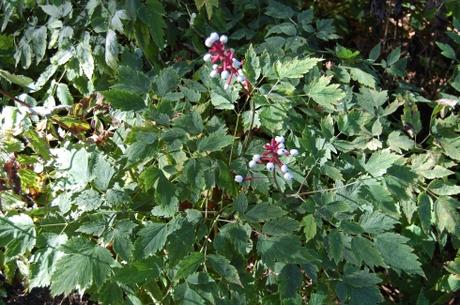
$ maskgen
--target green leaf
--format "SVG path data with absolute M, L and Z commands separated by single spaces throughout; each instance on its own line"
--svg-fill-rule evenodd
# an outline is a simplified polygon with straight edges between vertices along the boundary
M 394 49 L 393 49 L 388 56 L 386 60 L 387 65 L 390 66 L 396 63 L 400 58 L 401 49 L 402 48 L 398 47 Z
M 376 115 L 388 99 L 388 91 L 384 90 L 385 91 L 379 91 L 367 88 L 361 88 L 359 94 L 356 94 L 358 104 L 365 110 L 370 113 Z
M 36 241 L 36 233 L 33 221 L 27 214 L 19 214 L 9 217 L 0 217 L 0 246 L 7 248 L 4 254 L 6 261 L 8 261 L 15 256 L 24 254 L 26 251 L 30 251 L 34 248 Z
M 383 298 L 377 286 L 371 286 L 369 287 L 355 288 L 351 288 L 350 291 L 350 305 L 376 305 L 382 302 Z
M 136 247 L 140 254 L 143 258 L 154 254 L 163 248 L 166 242 L 166 240 L 169 234 L 169 230 L 166 223 L 155 223 L 149 222 L 136 234 L 139 236 L 135 243 Z
M 405 135 L 402 135 L 401 132 L 397 131 L 393 131 L 388 135 L 388 139 L 387 142 L 390 149 L 399 153 L 403 150 L 409 150 L 413 148 L 414 146 L 414 141 Z
M 77 46 L 76 51 L 76 56 L 78 59 L 80 66 L 83 71 L 84 75 L 90 80 L 91 80 L 94 72 L 94 68 L 95 68 L 93 55 L 89 42 L 84 42 L 86 43 L 81 43 Z M 87 38 L 89 41 L 89 35 L 88 33 Z
M 328 242 L 328 254 L 330 258 L 334 260 L 337 265 L 343 258 L 343 254 L 345 245 L 344 244 L 344 237 L 343 233 L 342 233 L 337 230 L 333 230 L 332 232 L 328 234 L 327 238 Z
M 206 257 L 207 262 L 216 273 L 223 277 L 226 281 L 242 286 L 240 278 L 236 268 L 232 265 L 229 260 L 224 257 L 220 255 L 211 254 Z
M 219 0 L 194 0 L 198 10 L 200 10 L 203 5 L 205 6 L 209 21 L 211 19 L 214 7 L 218 8 L 219 6 Z
M 362 85 L 367 86 L 365 87 L 375 88 L 376 84 L 376 80 L 375 80 L 374 76 L 358 68 L 349 68 L 350 72 L 351 78 L 356 81 Z
M 431 223 L 432 223 L 431 219 L 432 201 L 430 196 L 429 196 L 425 193 L 421 193 L 418 197 L 418 213 L 420 221 L 421 226 L 424 232 L 428 235 L 431 230 Z
M 108 160 L 107 156 L 100 153 L 96 155 L 93 165 L 91 169 L 91 178 L 93 179 L 95 187 L 100 190 L 103 191 L 107 190 L 110 184 L 112 178 L 116 172 L 115 168 L 112 165 Z
M 155 190 L 155 200 L 164 208 L 173 209 L 177 206 L 178 200 L 175 195 L 176 191 L 176 186 L 167 179 L 161 171 L 160 171 Z
M 309 215 L 304 216 L 301 223 L 304 228 L 303 230 L 305 234 L 306 240 L 307 242 L 312 239 L 313 239 L 316 234 L 317 230 L 317 228 L 315 220 L 313 214 L 309 214 Z
M 386 232 L 375 237 L 375 245 L 377 249 L 381 254 L 385 263 L 398 273 L 402 271 L 408 274 L 417 274 L 423 276 L 424 274 L 417 256 L 413 253 L 413 249 L 405 244 L 409 239 L 396 233 Z
M 358 288 L 365 287 L 370 287 L 374 286 L 378 284 L 382 281 L 375 273 L 370 273 L 366 270 L 360 270 L 350 273 L 346 273 L 344 277 L 344 281 L 347 285 Z
M 116 33 L 112 30 L 108 30 L 107 32 L 105 44 L 105 61 L 109 67 L 113 68 L 114 69 L 117 67 L 118 63 L 119 46 L 117 40 Z
M 231 259 L 235 256 L 245 256 L 247 252 L 251 250 L 252 246 L 250 239 L 251 229 L 248 224 L 243 225 L 235 223 L 231 223 L 226 225 L 221 228 L 219 233 L 214 240 L 214 246 L 218 253 L 220 253 L 226 256 Z
M 436 223 L 440 231 L 446 230 L 448 232 L 458 236 L 460 233 L 460 215 L 457 210 L 460 205 L 460 202 L 451 197 L 441 196 L 436 201 L 434 205 L 435 212 L 436 218 Z
M 11 74 L 10 72 L 0 69 L 0 77 L 1 77 L 12 83 L 20 86 L 26 88 L 32 88 L 32 85 L 34 81 L 30 78 L 26 76 L 20 75 Z
M 46 140 L 39 136 L 37 132 L 33 129 L 30 129 L 25 132 L 24 131 L 24 135 L 29 142 L 34 151 L 40 155 L 44 160 L 50 160 L 51 158 L 50 148 L 48 142 L 47 144 Z
M 285 78 L 292 79 L 301 78 L 307 73 L 314 67 L 316 66 L 318 62 L 322 61 L 324 59 L 316 58 L 308 58 L 300 59 L 296 58 L 283 61 L 283 62 L 279 61 L 279 60 L 274 63 L 274 71 L 276 72 L 278 79 L 287 79 Z
M 32 47 L 36 58 L 36 62 L 39 63 L 44 57 L 46 52 L 47 40 L 47 30 L 46 26 L 41 26 L 33 31 L 32 36 Z
M 125 111 L 136 111 L 144 109 L 146 106 L 144 101 L 142 97 L 129 91 L 122 90 L 118 89 L 110 89 L 101 93 L 104 94 L 103 95 L 110 104 L 115 108 Z
M 270 0 L 265 12 L 266 15 L 276 18 L 281 19 L 288 19 L 293 17 L 294 13 L 293 9 L 291 7 L 272 0 Z
M 89 288 L 94 284 L 98 286 L 102 285 L 111 272 L 111 267 L 115 262 L 110 252 L 106 249 L 96 245 L 88 240 L 76 237 L 70 240 L 60 248 L 65 253 L 56 264 L 56 268 L 52 276 L 51 285 L 51 292 L 53 296 L 63 294 L 67 297 L 73 290 L 77 288 L 85 290 Z
M 203 122 L 201 116 L 198 112 L 194 111 L 190 111 L 185 114 L 181 115 L 179 118 L 174 121 L 174 126 L 177 127 L 181 128 L 187 132 L 192 135 L 196 135 L 202 132 L 204 128 Z
M 244 213 L 247 209 L 248 205 L 248 201 L 246 195 L 242 192 L 237 195 L 233 202 L 233 205 L 236 211 L 240 213 Z
M 380 55 L 381 53 L 381 42 L 378 43 L 378 44 L 373 47 L 369 54 L 369 59 L 372 61 L 376 61 Z
M 367 232 L 371 234 L 379 234 L 389 230 L 393 229 L 394 225 L 398 223 L 398 221 L 381 213 L 382 212 L 375 211 L 373 212 L 367 212 L 361 216 L 360 223 L 361 227 Z
M 374 268 L 374 266 L 384 266 L 383 260 L 379 252 L 375 248 L 372 242 L 365 238 L 358 236 L 352 238 L 351 244 L 351 248 L 356 258 L 362 261 L 371 268 Z
M 234 100 L 234 96 L 232 93 L 231 95 L 227 94 L 222 95 L 212 90 L 211 95 L 211 102 L 215 109 L 222 110 L 230 110 L 234 109 L 234 103 L 233 105 Z
M 175 276 L 176 281 L 185 278 L 189 275 L 196 271 L 199 266 L 204 262 L 204 255 L 200 252 L 193 252 L 181 261 L 179 262 L 177 267 L 178 269 Z
M 256 54 L 252 44 L 251 44 L 246 52 L 245 57 L 245 59 L 243 65 L 243 69 L 245 77 L 250 81 L 248 82 L 255 84 L 261 73 L 260 61 Z
M 216 131 L 201 139 L 198 143 L 198 150 L 204 152 L 212 152 L 219 151 L 228 146 L 232 144 L 234 140 L 234 137 L 229 135 L 224 134 L 224 132 L 220 131 Z
M 249 220 L 255 222 L 259 222 L 269 220 L 274 218 L 278 218 L 286 214 L 286 211 L 285 211 L 280 207 L 276 205 L 267 203 L 260 203 L 251 208 L 250 210 L 246 212 L 244 216 Z
M 299 291 L 302 285 L 303 281 L 303 276 L 298 266 L 294 264 L 286 264 L 281 270 L 277 278 L 279 287 L 280 300 L 282 301 L 287 298 L 295 298 Z
M 391 167 L 400 157 L 400 156 L 390 152 L 389 150 L 382 150 L 374 153 L 371 156 L 368 160 L 364 165 L 365 170 L 370 174 L 375 177 L 379 177 L 386 173 L 387 169 Z
M 287 235 L 291 234 L 299 229 L 299 222 L 292 218 L 285 216 L 275 219 L 273 219 L 265 223 L 261 231 L 265 234 L 272 235 L 276 236 Z
M 343 98 L 345 97 L 345 93 L 340 89 L 338 84 L 330 84 L 331 79 L 332 77 L 325 76 L 321 76 L 308 84 L 304 89 L 308 96 L 312 98 L 315 102 L 324 107 L 330 110 L 334 110 L 335 104 Z
M 300 241 L 296 236 L 292 235 L 288 236 L 284 235 L 285 236 L 276 236 L 270 237 L 264 236 L 260 236 L 257 242 L 257 253 L 261 256 L 263 261 L 268 264 L 273 264 L 274 262 L 295 263 L 306 263 L 316 261 L 318 261 L 315 253 L 310 249 L 305 248 L 301 246 Z
M 104 236 L 104 240 L 113 242 L 113 249 L 117 255 L 119 255 L 123 260 L 127 261 L 131 258 L 134 247 L 131 237 L 133 230 L 137 225 L 133 222 L 127 219 L 122 219 L 114 225 L 112 229 Z
M 163 15 L 165 14 L 165 10 L 162 4 L 159 0 L 147 0 L 144 8 L 138 11 L 138 15 L 141 20 L 146 24 L 148 28 L 153 41 L 159 49 L 163 49 L 165 42 L 164 38 L 165 34 L 166 24 Z
M 147 93 L 150 87 L 151 79 L 146 75 L 140 71 L 132 69 L 131 67 L 125 66 L 120 66 L 118 69 L 118 81 L 111 87 L 114 88 L 120 89 L 122 90 L 131 91 L 142 95 Z
M 437 46 L 442 50 L 441 54 L 446 57 L 453 60 L 456 60 L 456 53 L 454 49 L 448 44 L 443 43 L 439 42 L 436 41 Z
M 169 93 L 173 92 L 177 87 L 179 84 L 180 79 L 178 74 L 176 70 L 171 66 L 161 70 L 159 74 L 155 78 L 154 82 L 156 86 L 156 92 L 157 92 L 159 96 L 164 97 Z
M 59 235 L 52 233 L 45 233 L 43 234 L 39 235 L 37 245 L 42 248 L 35 252 L 31 258 L 30 275 L 30 288 L 50 286 L 51 278 L 54 271 L 57 260 L 62 256 L 63 252 L 59 250 L 60 246 L 67 242 L 67 236 L 63 234 Z
M 446 182 L 440 179 L 439 179 L 432 181 L 428 186 L 428 187 L 431 191 L 437 195 L 455 195 L 460 193 L 460 186 L 455 184 L 451 182 Z
M 441 178 L 446 177 L 450 175 L 454 174 L 454 172 L 441 166 L 437 165 L 435 165 L 432 169 L 428 170 L 421 171 L 421 173 L 425 178 L 430 179 Z
M 179 302 L 175 303 L 177 304 L 186 305 L 193 305 L 206 304 L 205 300 L 193 289 L 188 285 L 185 283 L 183 283 L 175 287 L 174 292 L 174 299 Z M 201 1 L 199 0 L 194 0 L 197 1 Z
M 73 103 L 73 97 L 67 85 L 65 84 L 60 83 L 59 85 L 58 83 L 56 90 L 56 94 L 61 104 L 66 105 L 72 105 Z
M 150 257 L 143 260 L 130 262 L 129 264 L 123 266 L 123 268 L 117 269 L 113 277 L 113 280 L 127 285 L 131 285 L 132 283 L 141 284 L 152 280 L 157 278 L 160 274 L 162 270 L 162 262 L 160 258 L 153 256 L 155 257 Z

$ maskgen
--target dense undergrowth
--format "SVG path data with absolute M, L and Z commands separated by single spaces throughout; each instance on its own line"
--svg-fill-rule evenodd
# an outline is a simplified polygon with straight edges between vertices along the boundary
M 36 287 L 49 287 L 52 295 L 66 296 L 77 291 L 101 305 L 180 304 L 339 304 L 362 305 L 385 304 L 456 304 L 460 285 L 460 234 L 459 195 L 460 125 L 458 110 L 460 83 L 460 4 L 456 1 L 227 1 L 93 0 L 17 1 L 0 0 L 0 165 L 0 270 L 6 286 L 19 282 L 29 291 Z M 0 287 L 1 296 L 8 300 L 7 289 Z

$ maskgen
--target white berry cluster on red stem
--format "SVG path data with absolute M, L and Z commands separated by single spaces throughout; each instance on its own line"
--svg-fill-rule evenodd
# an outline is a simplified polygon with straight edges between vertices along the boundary
M 215 77 L 220 76 L 225 82 L 225 88 L 228 88 L 234 78 L 243 85 L 243 86 L 247 91 L 249 87 L 249 83 L 245 77 L 241 68 L 242 66 L 242 61 L 237 60 L 233 49 L 228 49 L 225 45 L 229 38 L 225 35 L 218 36 L 220 35 L 214 32 L 205 40 L 205 45 L 209 48 L 208 53 L 203 56 L 203 61 L 213 63 L 213 69 L 210 74 L 211 77 Z
M 268 143 L 264 144 L 264 150 L 261 154 L 257 154 L 253 155 L 252 160 L 248 164 L 249 168 L 254 168 L 258 165 L 265 165 L 266 169 L 271 172 L 277 168 L 280 170 L 284 178 L 288 181 L 292 180 L 293 177 L 289 170 L 287 164 L 282 161 L 281 157 L 297 156 L 299 153 L 297 149 L 292 149 L 288 150 L 285 146 L 285 140 L 283 136 L 277 136 Z M 250 180 L 247 176 L 245 179 L 242 175 L 235 175 L 235 182 L 242 183 L 243 181 Z

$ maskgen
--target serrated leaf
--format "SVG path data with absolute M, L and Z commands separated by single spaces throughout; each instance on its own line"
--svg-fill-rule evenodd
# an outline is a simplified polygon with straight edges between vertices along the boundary
M 56 268 L 52 276 L 51 285 L 51 292 L 53 296 L 63 294 L 67 296 L 76 288 L 83 289 L 87 289 L 93 285 L 101 286 L 109 275 L 112 269 L 111 267 L 115 262 L 110 252 L 106 249 L 96 245 L 88 240 L 76 237 L 70 240 L 60 248 L 65 253 L 56 264 Z
M 441 178 L 446 177 L 450 175 L 454 174 L 454 172 L 441 166 L 437 165 L 435 165 L 432 169 L 426 170 L 420 172 L 425 178 L 430 179 Z
M 271 220 L 265 223 L 261 231 L 265 234 L 277 236 L 286 235 L 292 234 L 293 232 L 298 230 L 299 226 L 299 222 L 292 218 L 285 216 L 275 219 Z
M 174 299 L 179 302 L 176 304 L 187 305 L 191 305 L 206 304 L 205 300 L 198 294 L 195 290 L 185 283 L 182 283 L 175 287 L 174 292 Z M 197 1 L 199 0 L 194 0 Z
M 278 276 L 278 281 L 280 298 L 281 302 L 287 298 L 295 298 L 303 282 L 303 276 L 298 266 L 294 264 L 286 264 L 281 270 Z
M 111 241 L 113 242 L 113 248 L 116 254 L 120 256 L 124 260 L 129 261 L 130 258 L 134 249 L 134 246 L 132 241 L 131 236 L 133 230 L 137 225 L 133 222 L 127 219 L 123 219 L 115 224 L 108 233 L 104 235 L 104 240 L 108 242 Z
M 396 233 L 386 232 L 375 237 L 375 246 L 381 254 L 385 263 L 398 273 L 402 271 L 408 274 L 417 274 L 423 276 L 424 274 L 417 256 L 413 253 L 413 249 L 405 244 L 409 239 Z
M 46 140 L 39 136 L 37 132 L 33 129 L 30 129 L 25 132 L 24 131 L 24 135 L 29 142 L 34 151 L 40 155 L 44 160 L 50 160 L 51 156 L 50 151 L 50 147 L 48 143 Z
M 374 286 L 378 284 L 382 281 L 375 273 L 370 273 L 366 270 L 360 270 L 350 273 L 346 273 L 344 277 L 344 281 L 347 285 L 358 288 L 365 287 L 370 287 Z
M 402 135 L 401 132 L 397 131 L 393 131 L 388 135 L 388 139 L 387 142 L 390 149 L 399 153 L 403 150 L 409 150 L 413 148 L 414 146 L 414 141 L 405 135 Z
M 278 79 L 287 79 L 285 78 L 292 79 L 301 78 L 307 73 L 314 67 L 315 67 L 317 63 L 323 60 L 319 58 L 306 58 L 302 59 L 295 58 L 289 59 L 282 62 L 278 60 L 274 64 L 274 70 L 277 75 Z
M 198 143 L 198 150 L 204 152 L 210 152 L 219 151 L 228 146 L 232 144 L 234 140 L 234 136 L 227 135 L 220 131 L 219 131 L 212 133 L 205 137 L 201 139 Z
M 32 85 L 34 81 L 30 78 L 26 76 L 13 74 L 5 70 L 0 69 L 0 77 L 1 77 L 14 84 L 21 86 L 25 88 L 32 88 Z
M 350 290 L 350 305 L 376 305 L 382 302 L 383 298 L 377 286 L 370 286 L 372 287 L 352 288 Z
M 384 90 L 383 91 L 379 91 L 367 88 L 361 88 L 359 94 L 356 94 L 358 104 L 369 113 L 376 115 L 388 99 L 388 91 Z
M 82 69 L 85 76 L 90 80 L 91 80 L 93 75 L 95 66 L 94 65 L 94 60 L 91 49 L 89 43 L 81 43 L 77 46 L 76 51 L 76 55 L 80 64 L 81 69 Z M 89 38 L 89 33 L 88 35 L 88 40 Z
M 315 253 L 310 249 L 301 246 L 300 241 L 297 237 L 292 235 L 288 236 L 274 236 L 272 237 L 260 236 L 257 242 L 257 253 L 261 256 L 263 261 L 268 264 L 272 264 L 276 262 L 295 263 L 305 263 L 319 261 Z
M 334 260 L 337 264 L 343 259 L 344 247 L 345 247 L 344 242 L 344 237 L 343 233 L 342 233 L 337 230 L 335 230 L 330 233 L 329 233 L 327 237 L 328 245 L 328 254 L 330 258 Z
M 418 213 L 420 221 L 421 226 L 424 232 L 427 234 L 431 231 L 431 218 L 432 202 L 431 197 L 430 197 L 425 193 L 421 193 L 418 197 Z
M 373 47 L 369 54 L 369 58 L 370 60 L 375 61 L 377 60 L 381 53 L 381 42 L 378 43 L 378 44 Z
M 19 214 L 9 217 L 0 217 L 0 246 L 7 248 L 4 254 L 6 261 L 8 261 L 15 256 L 24 254 L 27 251 L 31 251 L 35 245 L 36 241 L 36 233 L 33 221 L 27 214 Z
M 371 241 L 365 238 L 358 236 L 352 238 L 351 244 L 351 248 L 356 258 L 362 261 L 371 268 L 374 268 L 374 266 L 384 266 L 383 260 L 380 254 Z
M 233 205 L 236 211 L 240 213 L 244 213 L 247 209 L 248 205 L 248 201 L 246 195 L 242 192 L 237 195 L 233 202 Z
M 393 49 L 388 56 L 386 60 L 387 65 L 390 66 L 396 63 L 400 58 L 401 49 L 402 48 L 398 47 L 394 49 Z
M 147 0 L 144 8 L 138 11 L 138 15 L 141 20 L 146 24 L 148 28 L 153 41 L 159 49 L 163 49 L 165 42 L 164 38 L 165 34 L 166 24 L 164 18 L 165 10 L 162 4 L 159 0 Z
M 110 104 L 115 108 L 126 111 L 136 111 L 144 109 L 146 106 L 144 101 L 142 97 L 129 91 L 117 89 L 110 89 L 101 93 L 104 94 L 103 95 Z
M 397 155 L 386 150 L 381 150 L 372 154 L 368 161 L 364 165 L 365 170 L 370 174 L 375 177 L 379 177 L 386 173 L 387 169 L 391 167 L 391 166 L 401 157 Z
M 363 229 L 367 232 L 373 234 L 379 234 L 386 231 L 393 229 L 394 225 L 398 223 L 398 221 L 377 211 L 372 212 L 368 212 L 362 215 L 360 219 L 360 224 Z
M 160 258 L 154 256 L 145 259 L 131 262 L 128 264 L 123 266 L 123 268 L 117 269 L 113 277 L 114 281 L 128 285 L 133 283 L 140 284 L 150 281 L 158 277 L 161 272 L 162 262 Z
M 246 52 L 245 56 L 245 60 L 243 64 L 243 69 L 245 77 L 252 83 L 256 83 L 256 82 L 260 75 L 261 71 L 260 65 L 260 61 L 256 54 L 252 44 L 251 44 Z
M 181 128 L 187 132 L 192 135 L 196 135 L 202 132 L 204 128 L 203 122 L 201 116 L 198 112 L 194 111 L 190 111 L 185 114 L 181 115 L 179 118 L 174 121 L 174 126 Z
M 135 243 L 137 250 L 141 255 L 141 257 L 146 257 L 150 255 L 154 254 L 163 248 L 166 242 L 166 240 L 169 234 L 169 230 L 166 223 L 154 223 L 150 222 L 145 225 L 137 234 L 139 236 Z
M 204 261 L 204 256 L 202 253 L 198 252 L 193 252 L 178 263 L 178 269 L 175 276 L 175 279 L 178 280 L 185 278 L 189 275 L 196 271 L 200 264 L 201 265 Z
M 233 98 L 229 95 L 228 94 L 224 95 L 219 94 L 213 91 L 211 93 L 211 102 L 215 109 L 222 110 L 230 110 L 234 109 Z
M 286 214 L 286 211 L 285 211 L 280 207 L 276 205 L 267 203 L 259 203 L 253 207 L 243 215 L 251 221 L 255 222 L 259 222 L 269 220 L 274 218 L 278 218 Z
M 266 15 L 276 18 L 281 19 L 287 19 L 291 18 L 294 14 L 294 13 L 293 9 L 289 6 L 287 6 L 276 1 L 270 0 L 265 12 Z
M 309 215 L 304 216 L 301 223 L 304 228 L 303 230 L 305 235 L 306 239 L 307 242 L 312 239 L 313 239 L 316 234 L 317 230 L 317 228 L 315 220 L 313 214 L 309 214 Z
M 242 286 L 240 278 L 236 268 L 232 265 L 229 260 L 222 256 L 214 254 L 207 255 L 207 262 L 216 273 L 223 277 L 226 281 Z
M 125 66 L 120 66 L 118 69 L 118 81 L 111 87 L 123 90 L 130 91 L 140 94 L 146 94 L 150 88 L 151 80 L 149 77 L 140 71 L 132 69 L 131 67 Z
M 36 58 L 36 62 L 39 63 L 44 57 L 46 52 L 47 38 L 47 30 L 46 26 L 41 26 L 33 31 L 32 38 L 32 45 L 34 53 Z
M 170 66 L 161 70 L 154 80 L 154 82 L 156 86 L 156 92 L 157 92 L 159 96 L 164 97 L 169 93 L 173 92 L 177 87 L 179 84 L 180 79 L 178 74 L 174 67 Z
M 331 79 L 332 77 L 325 76 L 321 76 L 308 84 L 304 89 L 308 96 L 312 98 L 315 102 L 324 107 L 330 110 L 335 110 L 335 104 L 343 98 L 345 97 L 345 93 L 340 89 L 338 84 L 330 84 Z
M 460 193 L 460 186 L 448 181 L 447 182 L 440 179 L 438 179 L 431 182 L 428 187 L 431 191 L 437 195 L 442 195 L 446 196 L 451 195 L 455 195 Z
M 362 85 L 372 88 L 375 88 L 376 84 L 376 80 L 375 80 L 374 76 L 358 68 L 349 68 L 350 72 L 351 78 L 356 81 Z
M 251 229 L 248 224 L 242 225 L 234 223 L 226 225 L 222 227 L 219 233 L 214 240 L 214 246 L 218 253 L 224 255 L 230 259 L 237 255 L 244 257 L 248 251 L 252 248 L 252 244 L 250 240 Z
M 435 201 L 434 207 L 436 218 L 436 223 L 440 231 L 446 230 L 448 232 L 456 235 L 460 235 L 460 215 L 457 210 L 460 205 L 460 202 L 451 197 L 441 196 Z

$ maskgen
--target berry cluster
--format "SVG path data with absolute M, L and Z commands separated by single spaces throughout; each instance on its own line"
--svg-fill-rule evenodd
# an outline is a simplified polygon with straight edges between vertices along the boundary
M 248 164 L 249 168 L 255 168 L 259 164 L 265 164 L 266 169 L 271 172 L 277 167 L 279 168 L 285 179 L 289 181 L 292 180 L 292 175 L 289 171 L 288 167 L 280 158 L 284 156 L 297 156 L 299 153 L 297 149 L 286 149 L 284 142 L 285 140 L 283 136 L 277 136 L 269 142 L 264 145 L 264 150 L 261 155 L 257 154 L 253 155 L 252 160 Z M 241 183 L 246 180 L 250 180 L 250 178 L 245 178 L 240 175 L 236 175 L 234 179 L 236 182 Z
M 235 54 L 233 49 L 227 49 L 225 46 L 229 38 L 225 35 L 218 36 L 220 35 L 214 32 L 205 40 L 205 44 L 209 49 L 208 53 L 203 56 L 203 61 L 213 63 L 213 69 L 210 74 L 211 77 L 216 77 L 219 75 L 223 80 L 227 80 L 224 86 L 226 90 L 234 78 L 243 85 L 244 89 L 248 89 L 249 84 L 245 77 L 241 68 L 242 62 L 234 58 Z

